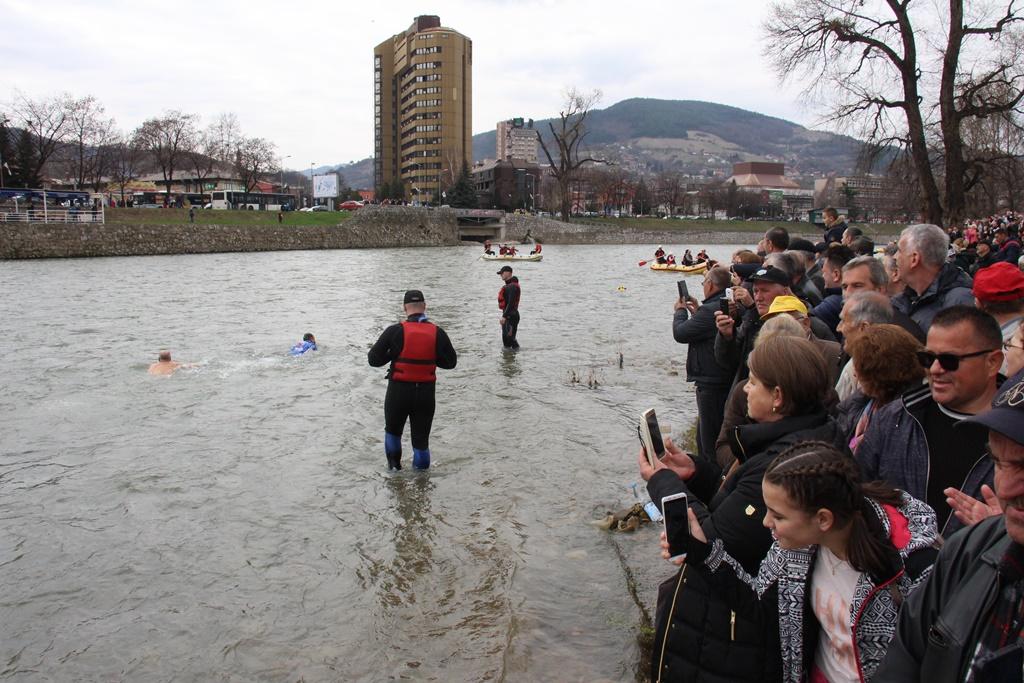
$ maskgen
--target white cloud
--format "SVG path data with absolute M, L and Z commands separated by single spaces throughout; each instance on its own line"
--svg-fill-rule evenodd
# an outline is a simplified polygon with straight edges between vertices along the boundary
M 29 0 L 0 0 L 5 39 L 0 48 L 0 99 L 7 99 L 16 88 L 34 97 L 68 90 L 75 95 L 94 94 L 126 130 L 168 108 L 197 113 L 207 122 L 226 111 L 236 112 L 246 133 L 273 139 L 290 167 L 339 163 L 367 157 L 372 153 L 372 52 L 375 45 L 407 28 L 418 13 L 438 13 L 443 23 L 473 39 L 474 133 L 491 129 L 498 120 L 514 116 L 541 119 L 556 115 L 566 86 L 603 90 L 602 107 L 632 97 L 711 100 L 809 124 L 814 117 L 799 105 L 796 87 L 781 89 L 761 52 L 760 23 L 768 6 L 762 0 L 614 3 L 603 0 L 438 0 L 429 7 L 416 2 L 350 3 L 321 0 L 287 4 L 257 0 L 214 3 L 184 0 L 174 3 L 111 1 L 100 3 L 48 0 L 45 11 Z

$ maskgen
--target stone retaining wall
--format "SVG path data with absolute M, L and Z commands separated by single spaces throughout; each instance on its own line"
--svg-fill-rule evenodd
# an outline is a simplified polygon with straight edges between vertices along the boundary
M 343 223 L 333 226 L 248 225 L 175 224 L 168 225 L 74 224 L 43 224 L 9 223 L 0 224 L 0 259 L 13 259 L 180 254 L 251 251 L 432 246 L 455 245 L 459 243 L 455 215 L 451 210 L 404 207 L 365 207 Z

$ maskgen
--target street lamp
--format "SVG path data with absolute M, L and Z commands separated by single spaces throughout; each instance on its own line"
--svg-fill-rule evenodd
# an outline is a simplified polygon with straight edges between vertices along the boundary
M 281 158 L 281 167 L 280 192 L 283 193 L 284 191 L 284 184 L 283 180 L 284 168 L 284 161 L 292 157 L 289 155 Z
M 313 172 L 315 162 L 310 162 L 310 196 L 308 204 L 311 208 L 315 199 L 314 195 Z
M 0 189 L 4 188 L 3 176 L 4 162 L 1 153 L 0 155 Z M 7 123 L 11 122 L 5 115 L 1 121 L 0 119 L 0 128 L 5 128 Z M 6 130 L 4 130 L 2 135 L 6 136 Z

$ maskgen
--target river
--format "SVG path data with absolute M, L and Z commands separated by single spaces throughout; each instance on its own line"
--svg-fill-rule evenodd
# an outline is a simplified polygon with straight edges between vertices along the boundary
M 1 262 L 0 429 L 0 679 L 34 681 L 285 681 L 386 680 L 630 681 L 637 677 L 639 611 L 626 590 L 623 569 L 606 533 L 587 524 L 606 509 L 630 504 L 636 473 L 636 417 L 650 406 L 678 432 L 695 417 L 692 387 L 684 382 L 685 349 L 670 336 L 677 277 L 636 265 L 654 246 L 549 246 L 542 263 L 517 265 L 523 291 L 518 354 L 501 349 L 496 264 L 478 260 L 479 248 L 319 251 Z M 407 287 L 424 290 L 430 318 L 446 329 L 460 355 L 456 370 L 439 371 L 430 471 L 413 472 L 407 429 L 403 472 L 388 473 L 383 453 L 384 368 L 369 368 L 365 353 L 384 327 L 401 319 L 401 295 Z M 145 372 L 161 347 L 197 367 L 159 378 Z M 308 330 L 316 335 L 321 350 L 297 359 L 284 354 Z M 734 246 L 707 246 L 710 255 L 726 261 Z M 701 277 L 688 277 L 690 292 L 699 294 Z

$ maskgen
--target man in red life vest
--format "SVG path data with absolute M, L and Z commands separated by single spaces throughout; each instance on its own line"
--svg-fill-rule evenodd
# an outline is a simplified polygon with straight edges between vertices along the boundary
M 518 349 L 519 345 L 516 339 L 517 330 L 520 318 L 518 310 L 521 292 L 518 278 L 513 275 L 513 269 L 506 265 L 501 268 L 497 273 L 503 278 L 504 284 L 498 295 L 498 302 L 502 312 L 500 320 L 504 348 Z
M 406 321 L 388 326 L 368 352 L 368 363 L 376 368 L 391 362 L 387 375 L 389 380 L 384 404 L 385 418 L 385 452 L 390 470 L 401 470 L 401 439 L 406 421 L 410 421 L 413 452 L 413 468 L 426 470 L 430 464 L 429 437 L 435 410 L 435 368 L 452 369 L 457 365 L 457 354 L 444 330 L 428 320 L 425 314 L 426 305 L 422 291 L 410 290 L 405 293 L 403 307 L 407 317 Z

